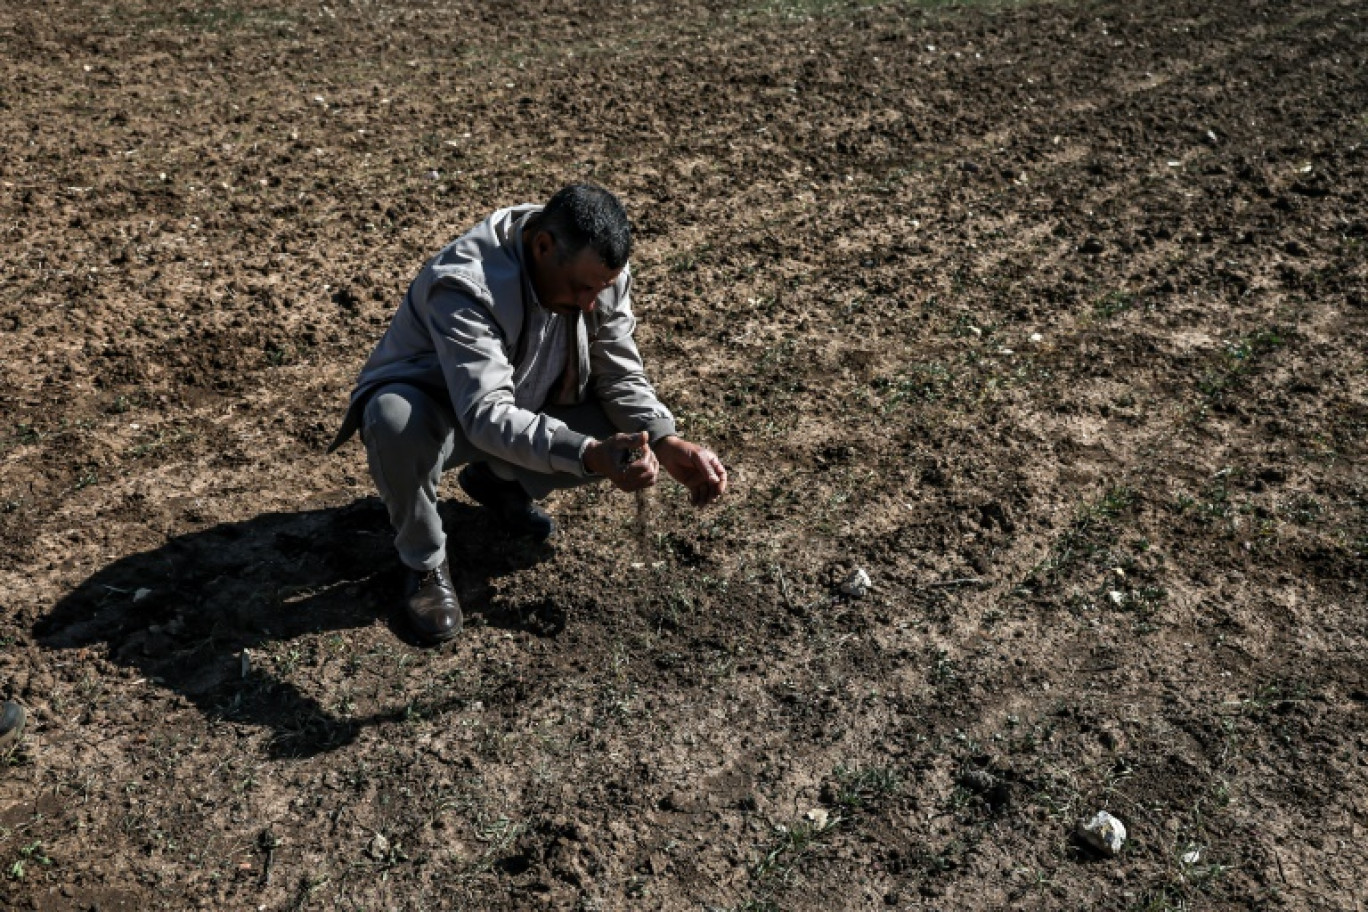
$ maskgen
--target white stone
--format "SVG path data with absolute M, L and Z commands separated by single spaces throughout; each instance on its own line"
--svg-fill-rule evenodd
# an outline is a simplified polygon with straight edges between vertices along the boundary
M 1078 830 L 1078 834 L 1081 840 L 1104 855 L 1114 857 L 1120 852 L 1127 835 L 1126 828 L 1122 822 L 1105 811 L 1100 811 L 1090 819 L 1081 823 Z
M 841 582 L 839 588 L 842 593 L 853 598 L 861 598 L 866 595 L 872 586 L 872 581 L 868 573 L 862 567 L 858 567 Z

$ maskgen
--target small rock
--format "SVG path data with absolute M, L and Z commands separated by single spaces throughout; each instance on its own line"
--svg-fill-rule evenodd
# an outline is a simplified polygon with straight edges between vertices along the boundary
M 1182 859 L 1183 863 L 1189 865 L 1196 865 L 1201 861 L 1202 855 L 1202 848 L 1196 847 L 1183 854 Z
M 857 567 L 839 584 L 839 590 L 844 594 L 853 598 L 862 598 L 867 595 L 872 586 L 872 581 L 865 568 Z
M 805 816 L 813 825 L 816 830 L 821 831 L 826 829 L 829 823 L 829 815 L 826 809 L 818 807 L 808 811 Z
M 388 858 L 390 850 L 390 845 L 389 840 L 380 833 L 376 833 L 367 848 L 367 854 L 373 859 L 377 861 L 383 861 Z
M 1105 811 L 1100 811 L 1090 819 L 1080 824 L 1078 831 L 1079 838 L 1087 845 L 1108 857 L 1114 857 L 1120 852 L 1127 835 L 1126 828 L 1122 822 Z
M 1122 606 L 1125 600 L 1125 596 L 1123 592 L 1116 590 L 1110 590 L 1107 594 L 1112 603 L 1117 606 Z

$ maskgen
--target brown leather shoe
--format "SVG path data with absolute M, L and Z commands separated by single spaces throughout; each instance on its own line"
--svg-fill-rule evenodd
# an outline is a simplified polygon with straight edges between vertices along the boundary
M 438 567 L 426 572 L 410 571 L 406 589 L 405 611 L 409 622 L 413 629 L 425 643 L 435 644 L 447 641 L 459 634 L 463 625 L 463 616 L 457 595 L 452 582 L 448 561 L 444 560 Z
M 18 742 L 25 726 L 26 714 L 21 705 L 11 701 L 4 701 L 0 706 L 0 751 L 5 751 Z

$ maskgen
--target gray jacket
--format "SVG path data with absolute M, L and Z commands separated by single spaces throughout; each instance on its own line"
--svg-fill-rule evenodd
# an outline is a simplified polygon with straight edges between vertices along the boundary
M 527 354 L 523 332 L 529 307 L 537 306 L 523 260 L 522 229 L 540 206 L 524 205 L 498 211 L 437 253 L 419 272 L 381 341 L 362 368 L 340 431 L 327 451 L 333 452 L 358 429 L 368 395 L 384 384 L 403 381 L 447 398 L 468 441 L 489 454 L 534 471 L 585 474 L 580 455 L 590 439 L 550 416 L 515 406 L 513 376 Z M 641 358 L 632 336 L 636 324 L 630 308 L 631 268 L 624 268 L 614 284 L 600 293 L 594 310 L 572 321 L 578 356 L 576 403 L 593 394 L 611 421 L 622 432 L 647 431 L 652 442 L 675 433 L 674 417 L 658 399 L 644 372 Z

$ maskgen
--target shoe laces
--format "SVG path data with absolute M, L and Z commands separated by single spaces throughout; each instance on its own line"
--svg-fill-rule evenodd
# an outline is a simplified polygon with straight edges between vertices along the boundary
M 421 573 L 418 583 L 420 589 L 435 580 L 439 582 L 446 582 L 445 564 L 439 564 L 439 565 Z

